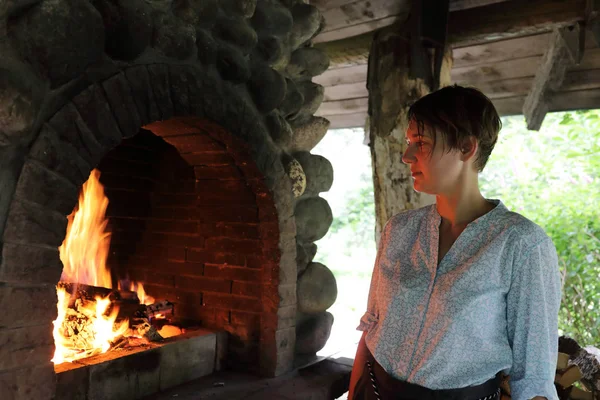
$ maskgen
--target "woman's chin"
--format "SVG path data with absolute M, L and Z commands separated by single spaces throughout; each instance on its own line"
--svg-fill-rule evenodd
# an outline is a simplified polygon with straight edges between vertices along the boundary
M 418 181 L 414 181 L 413 184 L 413 189 L 418 193 L 425 194 L 434 195 L 433 191 L 426 187 L 419 182 Z

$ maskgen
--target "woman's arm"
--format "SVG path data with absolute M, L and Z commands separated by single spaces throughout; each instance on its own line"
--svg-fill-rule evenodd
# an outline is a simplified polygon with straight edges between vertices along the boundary
M 365 341 L 365 337 L 367 332 L 365 331 L 362 335 L 360 340 L 358 344 L 356 355 L 354 361 L 350 379 L 348 400 L 352 400 L 354 395 L 354 390 L 359 379 L 363 372 L 367 359 L 367 349 Z
M 541 399 L 558 399 L 554 385 L 554 381 L 558 348 L 558 314 L 561 296 L 561 282 L 556 251 L 550 239 L 546 236 L 541 238 L 529 237 L 523 239 L 513 266 L 511 286 L 507 295 L 507 333 L 513 356 L 512 368 L 509 373 L 512 398 L 516 400 Z

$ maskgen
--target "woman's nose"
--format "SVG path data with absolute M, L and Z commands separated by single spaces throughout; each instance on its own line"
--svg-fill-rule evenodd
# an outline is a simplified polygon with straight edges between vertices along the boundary
M 406 164 L 410 164 L 414 162 L 415 160 L 414 154 L 414 150 L 413 146 L 409 145 L 408 145 L 402 156 L 402 162 L 404 162 Z

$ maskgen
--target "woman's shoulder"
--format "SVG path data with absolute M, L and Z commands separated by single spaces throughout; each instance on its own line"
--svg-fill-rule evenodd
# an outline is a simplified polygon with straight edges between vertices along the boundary
M 398 213 L 393 216 L 386 222 L 384 230 L 392 230 L 397 231 L 398 228 L 405 228 L 418 227 L 426 218 L 431 213 L 433 205 L 431 205 L 415 209 L 407 210 Z
M 505 209 L 505 212 L 499 214 L 494 222 L 494 223 L 499 224 L 501 229 L 504 230 L 510 231 L 512 239 L 516 241 L 520 241 L 526 239 L 527 242 L 532 244 L 550 240 L 549 236 L 546 233 L 543 228 L 533 221 L 519 213 Z

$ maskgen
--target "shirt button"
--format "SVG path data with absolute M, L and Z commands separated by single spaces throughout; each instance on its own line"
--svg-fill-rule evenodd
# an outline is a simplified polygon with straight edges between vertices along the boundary
M 424 310 L 424 306 L 422 305 L 418 305 L 417 308 L 418 311 L 422 311 Z

